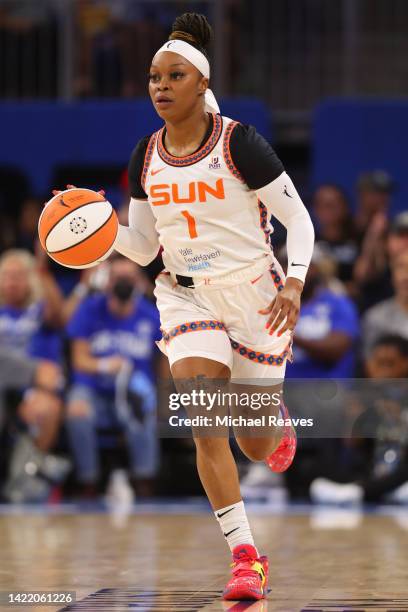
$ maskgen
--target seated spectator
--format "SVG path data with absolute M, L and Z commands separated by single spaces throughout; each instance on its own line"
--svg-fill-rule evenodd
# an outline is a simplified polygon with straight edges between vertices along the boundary
M 19 355 L 6 348 L 0 347 L 0 431 L 4 425 L 5 413 L 5 408 L 4 391 L 13 390 L 21 390 L 27 388 L 35 387 L 52 392 L 56 391 L 58 387 L 58 378 L 55 366 L 49 362 Z
M 323 271 L 327 263 L 327 257 L 321 249 L 316 246 L 314 252 L 302 295 L 302 307 L 293 338 L 293 363 L 288 363 L 287 372 L 287 378 L 344 378 L 353 376 L 355 367 L 355 344 L 359 331 L 359 326 L 357 313 L 353 303 L 348 297 L 334 292 L 324 279 Z
M 104 426 L 118 426 L 125 432 L 130 461 L 132 482 L 138 495 L 150 495 L 158 464 L 158 453 L 155 426 L 156 421 L 154 396 L 155 368 L 154 362 L 159 352 L 154 342 L 160 338 L 158 312 L 155 306 L 144 297 L 138 288 L 143 281 L 142 273 L 137 264 L 125 258 L 116 256 L 111 260 L 108 284 L 105 292 L 86 297 L 80 304 L 68 326 L 68 333 L 72 341 L 73 385 L 69 393 L 67 412 L 67 428 L 82 496 L 92 496 L 96 493 L 99 476 L 97 429 Z
M 362 322 L 362 332 L 363 348 L 365 356 L 369 354 L 376 340 L 382 335 L 386 333 L 391 333 L 396 334 L 408 339 L 408 250 L 404 249 L 391 260 L 391 267 L 392 281 L 394 289 L 394 296 L 374 306 L 367 311 Z
M 359 463 L 362 467 L 361 473 L 357 479 L 346 484 L 323 478 L 318 478 L 311 484 L 310 493 L 313 500 L 319 503 L 348 503 L 394 501 L 401 503 L 408 503 L 408 414 L 406 380 L 408 376 L 408 340 L 397 336 L 387 335 L 379 338 L 371 349 L 365 362 L 366 376 L 373 381 L 371 386 L 364 395 L 360 393 L 356 401 L 361 403 L 361 411 L 353 429 L 353 440 L 355 449 L 361 456 Z M 396 379 L 401 379 L 401 384 L 396 384 Z
M 390 284 L 383 282 L 383 277 L 387 264 L 387 236 L 389 228 L 389 222 L 388 218 L 393 184 L 391 177 L 387 173 L 380 171 L 363 174 L 358 181 L 358 194 L 354 228 L 360 248 L 360 253 L 355 263 L 353 274 L 354 295 L 358 302 L 361 312 L 365 310 L 376 303 L 390 296 Z
M 51 491 L 51 483 L 59 483 L 66 474 L 70 467 L 70 461 L 61 458 L 42 453 L 28 435 L 20 433 L 16 439 L 15 423 L 9 423 L 10 401 L 10 392 L 21 392 L 24 388 L 37 389 L 54 395 L 58 390 L 59 381 L 55 365 L 50 362 L 17 355 L 9 350 L 0 348 L 0 429 L 2 448 L 0 456 L 0 466 L 2 477 L 7 471 L 8 480 L 1 492 L 4 499 L 15 503 L 44 501 L 48 498 Z M 15 443 L 10 456 L 8 440 L 10 428 Z
M 354 222 L 356 235 L 362 240 L 365 234 L 374 220 L 380 215 L 386 219 L 388 215 L 391 201 L 391 196 L 394 186 L 392 179 L 387 172 L 380 170 L 365 173 L 359 176 L 357 184 L 357 207 Z
M 388 256 L 390 260 L 401 253 L 408 250 L 408 210 L 395 216 L 391 224 L 390 231 L 387 242 L 387 246 Z
M 25 359 L 35 358 L 44 365 L 50 376 L 48 385 L 24 389 L 24 377 L 18 389 L 24 393 L 18 408 L 18 416 L 29 432 L 29 441 L 18 438 L 25 449 L 34 446 L 36 456 L 49 454 L 56 444 L 60 428 L 62 412 L 62 403 L 58 393 L 62 385 L 61 356 L 61 341 L 56 329 L 59 324 L 62 305 L 61 297 L 53 279 L 46 269 L 37 267 L 35 259 L 28 251 L 15 249 L 5 252 L 0 260 L 0 350 L 9 352 L 12 357 Z M 13 451 L 15 456 L 20 456 L 18 440 Z M 15 484 L 9 482 L 7 487 L 10 497 Z M 62 459 L 60 464 L 65 476 L 67 467 Z M 58 464 L 57 457 L 54 463 Z
M 316 242 L 323 245 L 337 265 L 337 277 L 346 284 L 350 285 L 353 275 L 353 267 L 358 251 L 357 243 L 354 237 L 353 221 L 346 195 L 337 185 L 327 184 L 319 187 L 314 194 L 313 207 L 317 230 Z
M 408 248 L 408 212 L 403 212 L 395 216 L 390 225 L 387 235 L 383 238 L 382 233 L 388 228 L 384 224 L 383 220 L 379 219 L 380 233 L 378 233 L 378 227 L 376 223 L 372 225 L 366 236 L 362 252 L 356 262 L 353 275 L 356 287 L 356 296 L 362 312 L 370 307 L 383 300 L 392 297 L 393 291 L 390 262 L 394 257 Z
M 54 345 L 50 342 L 42 342 L 42 334 L 48 335 L 48 339 L 59 325 L 62 306 L 60 294 L 51 276 L 43 268 L 40 273 L 36 267 L 34 257 L 26 251 L 16 249 L 5 252 L 0 261 L 0 348 L 9 350 L 19 356 L 30 356 L 46 360 L 54 364 L 56 378 L 61 377 L 61 371 L 58 365 L 58 351 L 53 351 Z M 37 393 L 28 394 L 20 406 L 19 412 L 24 422 L 35 429 L 35 438 L 38 448 L 45 452 L 52 448 L 58 431 L 61 414 L 61 403 L 57 396 L 44 395 L 37 389 Z

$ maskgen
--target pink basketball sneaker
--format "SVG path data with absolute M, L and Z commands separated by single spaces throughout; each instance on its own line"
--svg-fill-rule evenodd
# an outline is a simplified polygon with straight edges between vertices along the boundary
M 265 555 L 258 558 L 256 548 L 249 544 L 237 545 L 233 550 L 232 577 L 224 589 L 223 596 L 223 600 L 259 600 L 265 598 L 267 593 L 268 571 L 268 559 Z
M 285 425 L 283 429 L 283 434 L 280 443 L 273 453 L 265 459 L 265 462 L 273 472 L 284 472 L 289 468 L 293 461 L 296 452 L 297 442 L 296 431 L 292 425 Z M 283 419 L 290 419 L 287 407 L 282 402 L 280 409 L 281 414 Z

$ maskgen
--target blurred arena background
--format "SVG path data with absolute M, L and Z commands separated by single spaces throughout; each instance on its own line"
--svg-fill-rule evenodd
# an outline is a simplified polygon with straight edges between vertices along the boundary
M 300 438 L 296 462 L 284 476 L 273 475 L 261 464 L 250 465 L 237 453 L 246 498 L 272 512 L 301 504 L 367 504 L 378 507 L 408 504 L 408 269 L 408 192 L 406 144 L 408 140 L 408 3 L 404 0 L 156 0 L 0 0 L 0 492 L 3 508 L 41 504 L 42 511 L 72 503 L 127 504 L 137 512 L 161 504 L 191 504 L 192 508 L 206 507 L 196 472 L 193 442 L 189 438 L 159 439 L 148 460 L 141 450 L 156 433 L 156 416 L 163 409 L 156 397 L 157 379 L 169 375 L 155 347 L 159 326 L 152 290 L 155 276 L 161 269 L 160 257 L 145 270 L 116 258 L 95 270 L 79 272 L 61 268 L 42 253 L 37 244 L 37 219 L 52 189 L 63 189 L 67 183 L 104 190 L 125 224 L 127 216 L 127 162 L 137 140 L 161 126 L 147 96 L 147 74 L 152 55 L 168 35 L 173 19 L 185 10 L 206 13 L 215 30 L 212 85 L 224 114 L 255 126 L 276 149 L 314 219 L 317 242 L 295 339 L 293 364 L 288 364 L 288 379 L 363 380 L 367 393 L 335 407 L 337 430 L 322 438 Z M 137 292 L 119 299 L 120 305 L 139 304 L 122 330 L 114 327 L 110 314 L 95 321 L 89 299 L 111 295 L 117 280 L 133 282 Z M 81 359 L 79 344 L 105 360 L 105 369 L 91 372 Z M 276 224 L 271 244 L 283 262 L 284 230 Z M 303 416 L 320 409 L 297 399 L 294 393 L 292 411 Z M 130 425 L 136 420 L 141 428 L 136 437 Z

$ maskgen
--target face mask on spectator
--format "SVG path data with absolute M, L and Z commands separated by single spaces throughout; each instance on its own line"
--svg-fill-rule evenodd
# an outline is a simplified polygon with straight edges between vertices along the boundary
M 112 295 L 119 301 L 124 303 L 128 301 L 134 297 L 136 293 L 136 290 L 132 282 L 128 278 L 124 277 L 122 278 L 118 278 L 115 282 L 112 288 Z

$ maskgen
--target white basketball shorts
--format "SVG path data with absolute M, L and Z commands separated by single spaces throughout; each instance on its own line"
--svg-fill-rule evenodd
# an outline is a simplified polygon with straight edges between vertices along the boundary
M 283 380 L 287 360 L 291 355 L 291 332 L 287 331 L 279 337 L 276 330 L 272 336 L 265 327 L 269 316 L 259 314 L 259 310 L 267 307 L 284 285 L 284 274 L 278 261 L 271 256 L 262 258 L 252 265 L 230 275 L 202 280 L 198 287 L 188 288 L 178 285 L 171 273 L 164 271 L 156 278 L 155 294 L 160 315 L 163 338 L 158 344 L 163 353 L 167 354 L 171 366 L 178 360 L 188 357 L 204 357 L 227 365 L 231 372 L 231 379 L 255 379 L 254 384 L 268 384 Z

